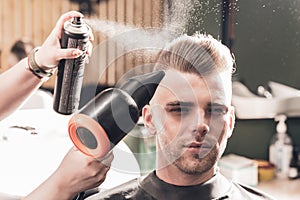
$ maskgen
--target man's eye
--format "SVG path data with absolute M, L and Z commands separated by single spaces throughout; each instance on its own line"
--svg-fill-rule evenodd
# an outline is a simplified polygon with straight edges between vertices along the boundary
M 169 111 L 171 112 L 185 114 L 183 113 L 188 113 L 189 111 L 189 109 L 184 107 L 174 107 L 176 108 L 171 108 Z
M 227 113 L 227 109 L 222 107 L 212 107 L 208 109 L 208 111 L 210 114 L 219 115 L 223 115 Z

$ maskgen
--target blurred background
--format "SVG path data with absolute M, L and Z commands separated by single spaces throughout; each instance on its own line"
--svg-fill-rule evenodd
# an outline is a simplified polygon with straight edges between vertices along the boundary
M 0 0 L 0 66 L 1 71 L 7 70 L 7 58 L 11 47 L 15 41 L 24 38 L 31 41 L 35 46 L 39 46 L 48 35 L 60 15 L 68 10 L 77 10 L 84 13 L 86 19 L 96 19 L 102 22 L 117 22 L 119 25 L 109 25 L 111 29 L 118 29 L 118 26 L 131 26 L 142 28 L 157 27 L 162 27 L 168 24 L 177 28 L 179 32 L 191 34 L 195 32 L 203 32 L 208 33 L 226 42 L 236 57 L 237 69 L 233 79 L 242 81 L 254 94 L 258 86 L 263 85 L 270 81 L 276 81 L 295 88 L 300 88 L 299 76 L 300 72 L 300 43 L 299 39 L 300 29 L 300 2 L 296 0 L 273 0 L 229 1 L 227 14 L 224 9 L 224 1 L 218 0 L 190 0 L 185 3 L 181 1 L 161 0 Z M 268 146 L 272 136 L 275 132 L 276 124 L 273 119 L 257 119 L 239 120 L 236 126 L 235 133 L 229 143 L 227 152 L 235 152 L 252 157 L 267 159 L 268 153 Z M 114 48 L 108 47 L 106 51 L 98 52 L 101 56 L 101 63 L 107 66 L 105 71 L 101 72 L 101 77 L 97 81 L 104 87 L 111 86 L 118 82 L 123 75 L 135 67 L 147 62 L 152 63 L 155 57 L 127 54 L 120 57 L 113 62 L 107 63 L 110 55 L 115 54 Z M 296 116 L 287 120 L 288 130 L 294 140 L 295 144 L 299 145 L 300 139 L 300 131 L 299 120 Z M 94 30 L 94 47 L 107 39 L 108 35 Z M 52 77 L 43 87 L 52 91 L 56 77 Z M 86 74 L 85 79 L 88 83 L 90 79 Z M 97 71 L 97 67 L 89 67 Z M 87 74 L 94 74 L 93 70 Z
M 300 89 L 300 0 L 251 0 L 246 1 L 222 0 L 179 0 L 175 1 L 169 0 L 0 0 L 0 66 L 1 72 L 6 71 L 8 63 L 7 59 L 11 47 L 15 41 L 24 38 L 31 40 L 35 46 L 39 46 L 49 33 L 60 15 L 68 10 L 77 10 L 83 12 L 87 21 L 91 24 L 95 38 L 94 44 L 95 50 L 84 79 L 85 84 L 95 83 L 98 92 L 103 88 L 115 85 L 128 73 L 134 71 L 148 71 L 147 66 L 155 62 L 156 50 L 150 54 L 140 47 L 135 51 L 118 56 L 118 48 L 127 48 L 120 47 L 111 39 L 126 30 L 170 27 L 175 35 L 184 33 L 191 34 L 197 32 L 208 33 L 219 39 L 230 48 L 235 56 L 237 70 L 233 78 L 242 83 L 254 94 L 259 95 L 257 90 L 258 86 L 265 86 L 271 80 L 296 89 Z M 268 160 L 270 142 L 276 131 L 276 123 L 273 117 L 265 117 L 253 118 L 238 118 L 233 136 L 230 140 L 225 154 L 234 153 L 251 158 Z M 142 133 L 143 126 L 139 125 L 134 131 L 139 131 L 124 139 L 134 152 L 141 152 L 148 148 L 153 148 L 151 137 L 148 142 L 133 135 Z M 300 115 L 288 116 L 286 123 L 288 133 L 292 139 L 294 147 L 300 145 Z M 54 86 L 55 76 L 42 86 L 51 92 Z M 119 37 L 124 41 L 132 39 L 138 39 L 140 32 L 134 32 L 130 37 Z M 162 46 L 169 38 L 160 37 L 158 39 Z M 144 168 L 148 169 L 146 165 L 153 165 L 153 161 L 143 161 Z M 255 105 L 248 104 L 250 108 Z

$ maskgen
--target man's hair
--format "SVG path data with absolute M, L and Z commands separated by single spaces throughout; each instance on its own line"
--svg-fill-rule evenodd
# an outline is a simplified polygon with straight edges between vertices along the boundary
M 183 72 L 194 73 L 203 76 L 211 74 L 213 72 L 226 72 L 233 73 L 235 69 L 234 66 L 235 61 L 229 49 L 219 41 L 215 39 L 209 35 L 200 34 L 196 34 L 192 36 L 183 35 L 175 39 L 168 45 L 161 52 L 159 56 L 158 61 L 153 70 L 164 70 L 172 68 Z

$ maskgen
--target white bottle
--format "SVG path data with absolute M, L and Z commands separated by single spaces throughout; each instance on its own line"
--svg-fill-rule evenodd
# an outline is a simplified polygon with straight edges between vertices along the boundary
M 269 150 L 269 161 L 275 165 L 276 171 L 276 177 L 279 178 L 286 178 L 288 177 L 289 167 L 290 162 L 292 158 L 292 152 L 293 148 L 291 139 L 288 135 L 286 131 L 287 131 L 287 127 L 285 122 L 286 120 L 286 116 L 284 115 L 279 115 L 275 117 L 275 121 L 279 122 L 278 123 L 276 129 L 277 133 L 274 136 L 271 141 L 271 144 Z

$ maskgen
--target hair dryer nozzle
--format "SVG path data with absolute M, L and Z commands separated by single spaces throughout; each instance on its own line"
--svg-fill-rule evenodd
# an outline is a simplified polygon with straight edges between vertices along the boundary
M 149 101 L 150 101 L 155 92 L 157 87 L 165 75 L 165 71 L 156 71 L 151 73 L 150 73 L 133 77 L 131 78 L 120 87 L 120 89 L 127 92 L 135 101 L 140 111 Z
M 68 129 L 69 135 L 75 146 L 81 151 L 85 154 L 92 157 L 99 158 L 104 157 L 110 149 L 110 142 L 104 129 L 100 126 L 98 122 L 86 115 L 82 114 L 76 114 L 69 120 Z
M 103 91 L 90 101 L 81 109 L 79 113 L 74 115 L 69 122 L 68 130 L 71 139 L 77 148 L 87 155 L 92 157 L 99 158 L 103 157 L 128 133 L 134 128 L 139 118 L 139 113 L 144 106 L 150 101 L 155 92 L 157 87 L 165 74 L 163 71 L 155 71 L 157 72 L 149 73 L 144 75 L 136 76 L 130 79 L 119 88 L 110 88 Z

